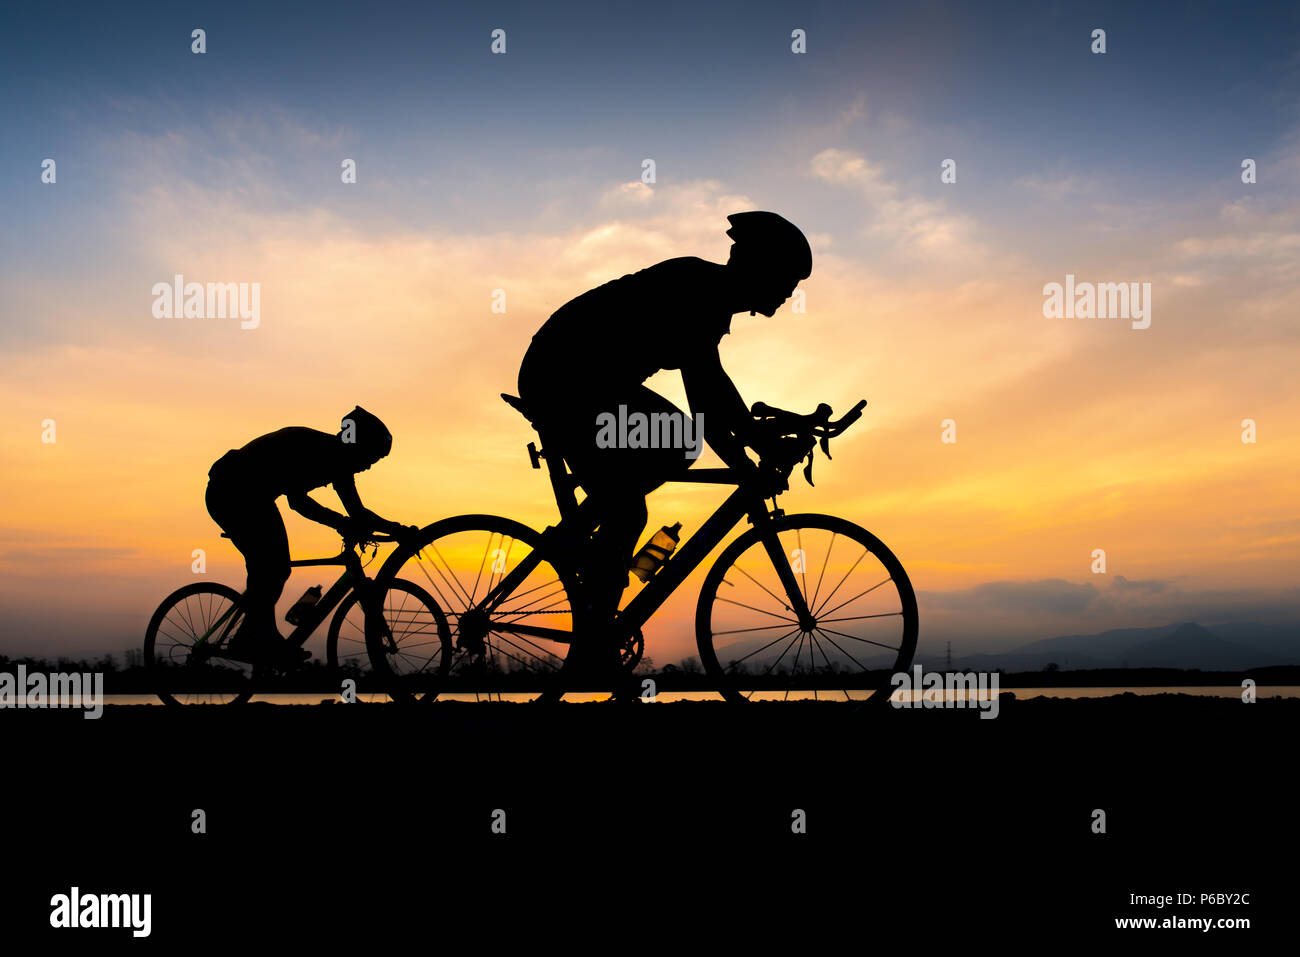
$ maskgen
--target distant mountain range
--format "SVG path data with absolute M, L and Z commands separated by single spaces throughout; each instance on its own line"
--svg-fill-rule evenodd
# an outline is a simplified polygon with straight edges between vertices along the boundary
M 953 669 L 981 671 L 1038 671 L 1053 663 L 1063 670 L 1106 668 L 1170 668 L 1233 671 L 1276 665 L 1300 665 L 1300 626 L 1278 626 L 1249 622 L 1236 622 L 1206 626 L 1183 622 L 1159 627 L 1119 629 L 1088 635 L 1071 635 L 1038 640 L 1006 652 L 979 654 L 953 654 Z M 923 634 L 916 660 L 927 670 L 947 670 L 944 650 L 926 646 Z M 717 651 L 723 665 L 759 649 L 771 639 L 742 641 Z M 779 650 L 779 645 L 747 660 L 751 667 L 765 667 Z M 856 656 L 865 665 L 886 667 L 892 658 Z
M 1195 623 L 1182 623 L 1150 628 L 1118 629 L 1091 635 L 1073 635 L 1040 640 L 1003 653 L 954 656 L 954 666 L 969 670 L 1036 671 L 1054 662 L 1061 670 L 1104 668 L 1171 668 L 1234 671 L 1267 666 L 1300 664 L 1300 626 L 1283 627 L 1247 622 L 1235 622 L 1205 627 Z M 944 655 L 917 655 L 924 667 L 941 667 L 944 663 Z

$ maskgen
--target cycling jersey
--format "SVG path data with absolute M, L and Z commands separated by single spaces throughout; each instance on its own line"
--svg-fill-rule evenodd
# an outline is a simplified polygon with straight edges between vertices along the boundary
M 338 436 L 303 427 L 287 427 L 254 439 L 240 449 L 229 451 L 212 466 L 208 477 L 223 485 L 234 482 L 248 494 L 275 498 L 281 495 L 293 496 L 340 481 L 352 481 L 353 470 L 346 461 L 346 451 Z
M 725 267 L 693 256 L 668 260 L 604 284 L 573 299 L 554 313 L 534 336 L 523 364 L 532 378 L 545 369 L 544 378 L 592 391 L 608 386 L 621 387 L 636 386 L 660 370 L 688 368 L 697 361 L 715 360 L 720 339 L 730 331 L 731 311 L 722 298 L 728 286 Z

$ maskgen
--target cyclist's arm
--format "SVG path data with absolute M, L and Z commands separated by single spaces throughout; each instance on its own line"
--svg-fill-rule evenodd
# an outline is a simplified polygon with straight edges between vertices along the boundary
M 332 510 L 317 502 L 304 492 L 287 495 L 287 503 L 292 509 L 310 520 L 341 531 L 348 521 L 348 517 Z
M 754 462 L 744 453 L 745 441 L 749 436 L 752 418 L 748 409 L 735 386 L 723 368 L 718 354 L 716 349 L 688 365 L 683 365 L 681 371 L 687 396 L 692 412 L 702 412 L 705 438 L 709 445 L 728 466 L 742 470 L 754 467 Z
M 349 475 L 334 481 L 333 486 L 348 514 L 346 518 L 363 526 L 366 531 L 377 531 L 389 534 L 397 534 L 405 528 L 399 523 L 386 520 L 364 506 L 359 497 L 353 476 Z

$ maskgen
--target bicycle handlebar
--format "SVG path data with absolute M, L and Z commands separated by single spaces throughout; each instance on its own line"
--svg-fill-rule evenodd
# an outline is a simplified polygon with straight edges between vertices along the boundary
M 829 439 L 839 435 L 860 418 L 867 403 L 865 399 L 859 401 L 852 409 L 838 420 L 831 421 L 832 408 L 826 403 L 819 404 L 813 413 L 801 415 L 772 407 L 760 402 L 755 403 L 750 410 L 758 425 L 772 427 L 772 437 L 782 443 L 794 443 L 796 453 L 786 461 L 783 454 L 775 465 L 787 474 L 801 458 L 807 457 L 804 475 L 809 484 L 813 485 L 811 474 L 814 448 L 819 444 L 823 453 L 830 459 Z
M 868 401 L 863 399 L 853 406 L 851 410 L 838 420 L 828 426 L 829 431 L 826 437 L 833 437 L 841 434 L 861 417 Z
M 359 547 L 364 548 L 365 546 L 386 543 L 397 542 L 399 538 L 381 533 L 370 533 L 362 537 L 355 537 L 347 535 L 342 536 L 345 551 Z
M 761 422 L 771 424 L 780 429 L 782 433 L 809 434 L 816 438 L 831 438 L 839 435 L 860 418 L 868 400 L 862 399 L 851 410 L 838 420 L 830 421 L 831 406 L 822 402 L 813 413 L 801 415 L 772 407 L 757 401 L 751 409 L 751 414 Z

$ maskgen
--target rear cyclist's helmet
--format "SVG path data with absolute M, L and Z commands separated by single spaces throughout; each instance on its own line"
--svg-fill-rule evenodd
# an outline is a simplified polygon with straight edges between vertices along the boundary
M 347 442 L 349 435 L 349 423 L 351 423 L 351 438 L 358 452 L 369 458 L 377 459 L 386 456 L 391 451 L 392 439 L 391 433 L 380 419 L 358 406 L 343 417 L 340 435 Z
M 806 279 L 811 275 L 812 261 L 811 249 L 802 231 L 778 214 L 765 211 L 749 211 L 733 214 L 727 217 L 731 227 L 726 233 L 734 241 L 733 257 L 739 249 L 745 259 L 779 270 L 799 279 Z

